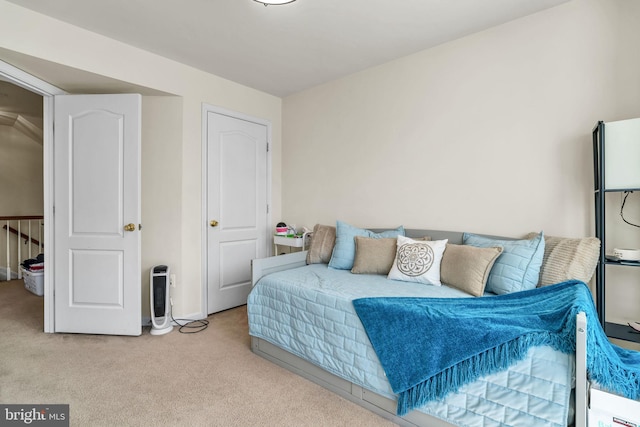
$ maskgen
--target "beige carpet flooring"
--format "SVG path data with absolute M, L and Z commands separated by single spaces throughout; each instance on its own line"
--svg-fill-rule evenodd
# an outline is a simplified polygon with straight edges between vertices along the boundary
M 25 290 L 21 281 L 0 282 L 0 403 L 70 404 L 70 426 L 390 426 L 394 424 L 332 393 L 253 354 L 250 350 L 245 306 L 209 316 L 209 328 L 197 334 L 182 334 L 176 329 L 164 336 L 151 336 L 147 327 L 141 337 L 129 337 L 43 333 L 43 299 Z

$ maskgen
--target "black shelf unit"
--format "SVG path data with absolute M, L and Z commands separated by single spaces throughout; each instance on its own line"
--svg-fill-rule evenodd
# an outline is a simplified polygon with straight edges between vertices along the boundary
M 606 259 L 606 221 L 605 193 L 619 193 L 640 191 L 640 188 L 622 188 L 608 189 L 605 185 L 605 125 L 604 121 L 599 121 L 593 129 L 594 189 L 595 213 L 595 233 L 601 242 L 599 259 L 596 271 L 596 302 L 598 317 L 608 337 L 640 343 L 640 334 L 627 325 L 614 323 L 606 321 L 605 305 L 606 293 L 606 268 L 624 267 L 631 268 L 640 267 L 640 262 L 614 261 Z

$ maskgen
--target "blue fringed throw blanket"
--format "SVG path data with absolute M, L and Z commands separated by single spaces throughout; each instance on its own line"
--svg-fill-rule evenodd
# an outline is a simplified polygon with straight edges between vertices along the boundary
M 564 353 L 575 353 L 576 313 L 584 311 L 587 317 L 587 367 L 589 378 L 609 390 L 635 400 L 640 399 L 640 352 L 623 349 L 610 343 L 599 323 L 590 291 L 582 281 L 569 281 L 533 290 L 504 295 L 478 298 L 451 298 L 382 297 L 355 299 L 353 303 L 380 361 L 394 392 L 398 394 L 397 414 L 402 415 L 435 399 L 441 399 L 458 388 L 483 376 L 505 369 L 524 358 L 531 346 L 548 345 Z

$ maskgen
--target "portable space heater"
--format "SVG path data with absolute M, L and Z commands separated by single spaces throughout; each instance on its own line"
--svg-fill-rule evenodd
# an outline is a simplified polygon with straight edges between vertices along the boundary
M 150 302 L 152 327 L 150 333 L 153 335 L 162 335 L 169 332 L 174 328 L 171 323 L 170 312 L 171 308 L 170 303 L 170 271 L 168 266 L 164 265 L 159 265 L 152 268 L 150 272 Z

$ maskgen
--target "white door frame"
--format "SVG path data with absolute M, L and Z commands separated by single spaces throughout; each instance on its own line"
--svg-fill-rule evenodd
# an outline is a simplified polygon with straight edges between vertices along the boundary
M 7 63 L 0 60 L 0 76 L 14 84 L 42 96 L 43 100 L 43 174 L 44 184 L 43 188 L 44 198 L 43 208 L 44 212 L 44 240 L 49 250 L 46 254 L 47 267 L 44 272 L 44 333 L 54 333 L 54 300 L 53 295 L 54 259 L 55 255 L 53 249 L 54 245 L 53 208 L 54 204 L 53 143 L 53 96 L 58 95 L 66 95 L 66 92 Z
M 270 121 L 230 110 L 209 104 L 202 103 L 202 168 L 202 204 L 201 227 L 202 252 L 201 263 L 201 275 L 202 279 L 201 292 L 201 312 L 203 317 L 206 317 L 208 313 L 208 253 L 207 236 L 209 224 L 208 223 L 207 213 L 208 185 L 207 181 L 208 165 L 207 161 L 208 155 L 208 146 L 207 129 L 208 113 L 212 112 L 223 115 L 260 124 L 266 126 L 267 130 L 267 188 L 266 192 L 267 206 L 267 225 L 271 224 L 271 198 L 272 176 L 272 158 L 271 154 L 272 140 L 272 126 Z M 272 245 L 270 243 L 271 235 L 269 227 L 265 231 L 265 241 L 267 248 L 267 257 L 270 253 Z

